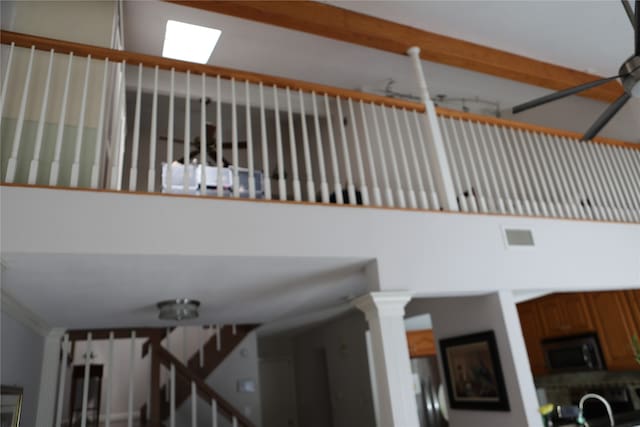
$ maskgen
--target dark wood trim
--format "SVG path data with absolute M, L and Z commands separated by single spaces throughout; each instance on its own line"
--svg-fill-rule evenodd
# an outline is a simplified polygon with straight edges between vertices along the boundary
M 410 46 L 420 46 L 422 59 L 555 90 L 559 90 L 596 80 L 602 77 L 470 42 L 438 34 L 314 1 L 229 1 L 165 0 L 167 2 L 286 28 L 359 45 L 404 55 Z M 622 86 L 616 81 L 584 92 L 580 96 L 611 102 L 623 94 Z
M 122 51 L 101 47 L 1 30 L 0 31 L 0 43 L 5 44 L 15 43 L 16 46 L 27 48 L 34 46 L 39 50 L 49 51 L 53 49 L 58 53 L 68 54 L 73 52 L 75 56 L 85 57 L 89 55 L 93 58 L 103 60 L 108 58 L 112 62 L 125 62 L 129 64 L 141 64 L 147 67 L 157 67 L 164 70 L 174 70 L 180 72 L 190 71 L 195 74 L 204 74 L 212 77 L 219 76 L 224 79 L 230 79 L 234 78 L 239 81 L 248 81 L 255 84 L 262 83 L 266 86 L 274 86 L 307 92 L 314 92 L 319 95 L 326 94 L 333 97 L 350 98 L 354 100 L 417 111 L 424 111 L 424 105 L 419 103 L 325 85 L 263 74 L 227 68 L 194 63 L 127 51 Z

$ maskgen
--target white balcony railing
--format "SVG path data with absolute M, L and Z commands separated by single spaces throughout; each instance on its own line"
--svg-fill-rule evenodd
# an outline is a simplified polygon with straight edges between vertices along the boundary
M 581 143 L 575 134 L 463 113 L 438 110 L 438 119 L 431 119 L 422 104 L 281 78 L 11 33 L 2 31 L 3 81 L 0 103 L 2 126 L 2 178 L 5 183 L 183 194 L 207 196 L 390 207 L 633 222 L 640 221 L 640 150 L 633 144 L 602 139 Z M 126 96 L 121 88 L 126 80 Z

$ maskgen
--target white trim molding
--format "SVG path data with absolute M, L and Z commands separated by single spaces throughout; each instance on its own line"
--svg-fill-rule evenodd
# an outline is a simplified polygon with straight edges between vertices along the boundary
M 4 290 L 0 290 L 0 303 L 1 311 L 13 318 L 40 335 L 44 337 L 50 332 L 51 328 L 46 322 L 28 308 L 7 292 Z
M 65 329 L 59 328 L 54 328 L 45 336 L 40 382 L 37 411 L 36 416 L 36 427 L 51 427 L 53 421 L 55 416 L 55 409 L 57 389 L 58 372 L 60 357 L 61 340 L 65 332 Z

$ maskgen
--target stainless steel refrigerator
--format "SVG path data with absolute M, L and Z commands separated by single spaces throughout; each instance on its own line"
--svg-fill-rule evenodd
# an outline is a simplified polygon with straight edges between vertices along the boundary
M 411 358 L 411 364 L 414 380 L 414 384 L 419 415 L 420 427 L 448 427 L 449 424 L 442 414 L 438 391 L 441 387 L 441 380 L 436 357 Z

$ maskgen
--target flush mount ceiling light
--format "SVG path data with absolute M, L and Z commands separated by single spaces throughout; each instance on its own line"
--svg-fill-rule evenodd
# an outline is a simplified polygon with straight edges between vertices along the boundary
M 156 304 L 159 310 L 159 318 L 162 320 L 178 320 L 176 321 L 193 319 L 198 317 L 198 307 L 200 306 L 200 302 L 196 300 L 186 299 L 178 299 L 172 300 L 162 301 Z
M 203 64 L 207 63 L 221 35 L 221 31 L 217 29 L 200 26 L 172 20 L 167 20 L 166 29 L 162 55 L 164 57 Z

